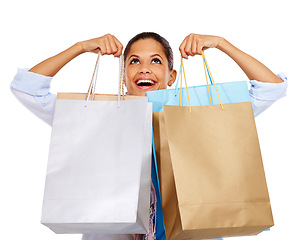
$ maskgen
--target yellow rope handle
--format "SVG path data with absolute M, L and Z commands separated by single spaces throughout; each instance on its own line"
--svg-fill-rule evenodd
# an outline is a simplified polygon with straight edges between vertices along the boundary
M 212 105 L 212 100 L 210 92 L 210 90 L 208 82 L 207 73 L 205 64 L 203 56 L 202 59 L 204 68 L 205 76 L 207 85 L 209 98 L 210 102 L 210 105 Z
M 181 71 L 182 73 L 181 72 L 180 91 L 180 107 L 182 104 L 182 75 L 184 76 L 185 83 L 187 94 L 188 101 L 189 105 L 189 110 L 191 113 L 191 107 L 189 95 L 187 84 L 185 72 L 183 61 L 183 59 L 181 56 Z
M 182 58 L 181 56 L 180 70 L 181 71 L 180 76 L 180 106 L 182 106 L 182 81 L 183 77 L 182 70 L 182 66 L 183 60 L 182 62 Z
M 206 60 L 204 53 L 204 51 L 202 51 L 202 55 L 204 62 L 203 60 L 206 77 L 207 85 L 208 85 L 206 70 L 206 66 L 208 70 L 213 83 L 215 89 L 219 100 L 220 102 L 221 107 L 222 111 L 224 109 L 218 92 L 214 81 L 210 71 L 210 69 Z M 209 95 L 210 97 L 210 93 L 209 91 Z

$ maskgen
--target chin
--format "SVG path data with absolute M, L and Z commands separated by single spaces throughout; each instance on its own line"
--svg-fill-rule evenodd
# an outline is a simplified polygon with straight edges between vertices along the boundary
M 146 92 L 150 91 L 154 91 L 159 89 L 157 88 L 153 88 L 146 90 L 141 90 L 137 88 L 137 90 L 136 88 L 133 92 L 132 90 L 131 93 L 129 92 L 130 95 L 142 96 L 146 96 Z
M 148 91 L 140 91 L 142 92 L 137 92 L 137 94 L 135 95 L 140 96 L 146 96 L 146 92 Z

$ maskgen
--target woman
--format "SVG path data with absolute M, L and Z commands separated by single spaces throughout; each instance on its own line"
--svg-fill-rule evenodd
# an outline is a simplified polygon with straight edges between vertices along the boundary
M 53 76 L 66 64 L 74 58 L 83 53 L 88 52 L 98 53 L 100 50 L 102 55 L 113 55 L 118 58 L 122 53 L 123 46 L 117 38 L 112 35 L 108 34 L 101 37 L 85 41 L 79 42 L 62 52 L 38 64 L 29 70 L 25 69 L 19 70 L 12 83 L 11 88 L 16 97 L 34 113 L 39 117 L 51 125 L 52 123 L 56 96 L 49 92 L 50 82 Z M 142 33 L 137 35 L 129 41 L 124 52 L 125 69 L 124 80 L 126 86 L 129 94 L 134 95 L 145 96 L 146 92 L 154 90 L 165 89 L 170 86 L 175 82 L 177 73 L 173 68 L 173 55 L 172 50 L 167 40 L 155 33 Z M 251 81 L 251 88 L 250 93 L 254 114 L 257 115 L 262 112 L 274 102 L 285 95 L 287 84 L 285 76 L 273 74 L 270 70 L 257 60 L 236 48 L 224 38 L 206 35 L 190 34 L 184 40 L 179 48 L 182 57 L 187 59 L 189 56 L 200 55 L 202 51 L 211 48 L 216 48 L 225 53 L 237 63 Z M 83 240 L 112 239 L 134 239 L 133 235 L 106 235 L 92 234 L 83 236 Z M 157 208 L 156 239 L 164 239 L 165 235 L 162 219 L 162 213 L 161 208 L 158 204 Z M 157 191 L 157 204 L 161 202 Z M 154 184 L 156 184 L 156 179 L 152 179 Z

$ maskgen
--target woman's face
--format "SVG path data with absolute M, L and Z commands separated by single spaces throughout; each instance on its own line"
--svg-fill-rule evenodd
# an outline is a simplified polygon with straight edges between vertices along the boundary
M 149 38 L 139 40 L 133 43 L 125 61 L 125 75 L 124 80 L 129 94 L 131 95 L 146 96 L 146 92 L 155 90 L 164 89 L 173 84 L 176 78 L 176 71 L 174 70 L 170 71 L 168 65 L 168 61 L 163 49 L 163 46 L 157 41 L 153 39 Z

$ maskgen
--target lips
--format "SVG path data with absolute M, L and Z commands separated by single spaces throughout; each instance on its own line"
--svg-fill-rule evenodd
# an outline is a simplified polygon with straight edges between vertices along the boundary
M 147 78 L 140 78 L 138 79 L 137 79 L 135 83 L 139 89 L 147 90 L 153 88 L 156 83 L 154 80 Z

